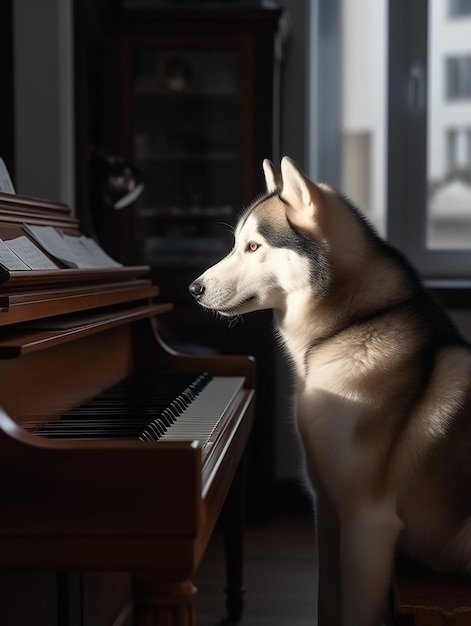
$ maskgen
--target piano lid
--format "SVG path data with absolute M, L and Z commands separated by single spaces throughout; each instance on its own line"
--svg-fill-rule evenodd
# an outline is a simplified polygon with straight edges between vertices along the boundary
M 12 270 L 0 264 L 0 326 L 4 326 L 49 317 L 96 309 L 104 309 L 125 303 L 150 304 L 159 293 L 158 288 L 152 284 L 149 266 L 118 266 L 69 269 L 59 260 L 50 255 L 58 269 L 36 269 Z M 34 245 L 38 245 L 26 226 L 49 227 L 66 236 L 81 237 L 80 221 L 72 216 L 70 208 L 63 204 L 41 199 L 0 193 L 0 239 L 6 242 L 23 236 Z

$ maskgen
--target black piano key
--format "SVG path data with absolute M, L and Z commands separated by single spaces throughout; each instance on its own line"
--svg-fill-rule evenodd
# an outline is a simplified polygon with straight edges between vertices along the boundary
M 157 441 L 191 403 L 211 378 L 208 373 L 197 374 L 185 373 L 165 373 L 147 372 L 132 376 L 80 406 L 69 411 L 59 419 L 43 425 L 37 434 L 51 438 L 81 439 L 126 438 Z
M 138 438 L 134 432 L 129 432 L 129 430 L 120 431 L 115 429 L 111 430 L 107 428 L 102 429 L 98 428 L 94 428 L 89 430 L 81 428 L 79 430 L 71 429 L 52 431 L 47 433 L 41 434 L 49 439 L 131 439 Z

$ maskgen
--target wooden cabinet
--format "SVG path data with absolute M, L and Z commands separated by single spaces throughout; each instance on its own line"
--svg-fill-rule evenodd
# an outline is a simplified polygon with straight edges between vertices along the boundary
M 278 160 L 279 67 L 281 59 L 280 24 L 284 23 L 281 9 L 238 8 L 221 5 L 216 8 L 129 10 L 108 14 L 101 20 L 101 44 L 103 48 L 101 114 L 95 128 L 95 139 L 104 150 L 123 156 L 139 167 L 145 178 L 145 191 L 136 203 L 122 211 L 106 210 L 104 246 L 123 263 L 150 264 L 164 300 L 173 302 L 175 307 L 161 331 L 176 347 L 186 350 L 253 354 L 257 361 L 257 414 L 252 440 L 250 488 L 253 494 L 252 516 L 261 519 L 269 515 L 274 463 L 274 358 L 271 312 L 262 312 L 249 315 L 233 328 L 199 308 L 188 292 L 189 283 L 232 248 L 232 230 L 241 211 L 266 189 L 261 166 L 264 158 Z
M 133 124 L 132 149 L 135 160 L 143 171 L 147 182 L 143 198 L 137 205 L 135 218 L 137 240 L 142 243 L 139 249 L 139 258 L 162 272 L 184 269 L 195 272 L 213 263 L 227 251 L 229 239 L 223 222 L 232 223 L 237 209 L 241 205 L 243 160 L 248 138 L 244 136 L 241 89 L 241 53 L 237 47 L 228 47 L 218 38 L 207 48 L 207 43 L 186 41 L 181 48 L 175 49 L 168 44 L 161 47 L 140 46 L 135 52 L 135 71 L 132 98 Z
M 106 84 L 103 117 L 105 146 L 135 163 L 144 174 L 145 192 L 130 210 L 112 214 L 109 229 L 112 251 L 124 262 L 150 264 L 164 296 L 175 303 L 177 332 L 185 341 L 190 340 L 188 321 L 199 320 L 204 326 L 209 320 L 197 311 L 187 291 L 187 285 L 205 269 L 227 253 L 232 245 L 232 228 L 240 211 L 264 190 L 261 163 L 265 157 L 276 158 L 278 94 L 278 33 L 281 11 L 256 8 L 231 9 L 221 8 L 130 10 L 108 16 L 104 21 Z M 199 337 L 219 349 L 222 340 L 212 319 L 212 329 L 205 328 Z

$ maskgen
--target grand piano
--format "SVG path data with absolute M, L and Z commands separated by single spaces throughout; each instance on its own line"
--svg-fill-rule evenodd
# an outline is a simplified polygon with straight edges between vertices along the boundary
M 66 268 L 59 263 L 56 270 L 10 270 L 0 265 L 0 570 L 75 572 L 85 571 L 126 572 L 131 576 L 133 593 L 128 622 L 140 626 L 190 626 L 195 624 L 195 589 L 191 581 L 220 516 L 224 520 L 228 565 L 228 612 L 234 622 L 241 615 L 240 570 L 243 487 L 243 459 L 253 417 L 255 374 L 253 358 L 241 356 L 203 356 L 177 353 L 164 343 L 159 333 L 159 317 L 171 314 L 171 304 L 160 303 L 158 287 L 151 282 L 148 267 Z M 0 239 L 7 241 L 26 234 L 25 226 L 50 226 L 64 234 L 80 237 L 80 224 L 65 205 L 0 193 Z

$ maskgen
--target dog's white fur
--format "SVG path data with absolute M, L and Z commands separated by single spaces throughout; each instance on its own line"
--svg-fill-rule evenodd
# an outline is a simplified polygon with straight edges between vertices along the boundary
M 318 626 L 377 626 L 381 621 L 390 584 L 396 548 L 404 549 L 436 567 L 457 569 L 471 574 L 471 489 L 468 485 L 471 474 L 471 438 L 470 409 L 471 351 L 443 321 L 435 322 L 435 304 L 415 304 L 417 285 L 400 262 L 384 251 L 345 200 L 328 187 L 310 182 L 289 158 L 282 159 L 280 177 L 267 160 L 263 165 L 269 194 L 251 207 L 236 227 L 234 250 L 189 287 L 201 305 L 225 316 L 237 315 L 264 308 L 273 308 L 279 335 L 292 361 L 296 380 L 297 424 L 305 452 L 308 473 L 315 489 L 319 561 Z M 311 257 L 289 241 L 294 229 L 299 240 L 315 247 L 318 271 Z M 430 372 L 421 375 L 425 354 L 430 356 Z M 434 346 L 432 335 L 443 331 L 445 339 Z M 273 232 L 279 233 L 281 245 L 273 245 Z M 260 227 L 269 224 L 270 236 Z

